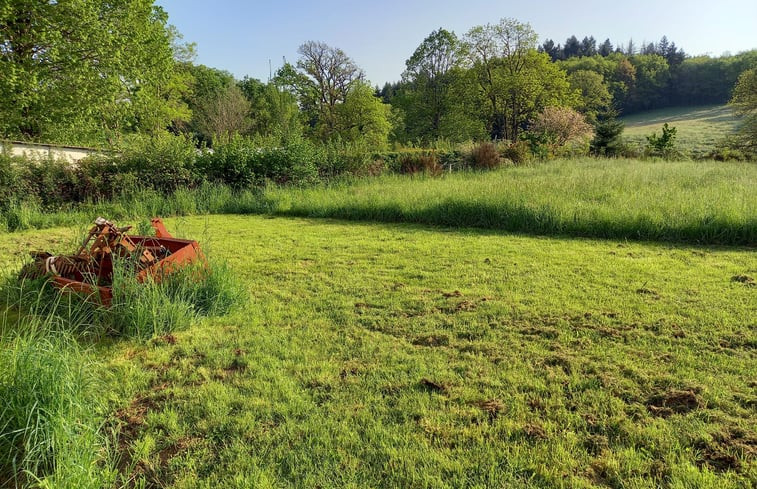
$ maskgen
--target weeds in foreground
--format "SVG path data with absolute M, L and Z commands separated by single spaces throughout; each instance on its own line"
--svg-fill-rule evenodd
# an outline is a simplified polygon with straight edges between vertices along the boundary
M 0 290 L 0 301 L 6 309 L 18 311 L 21 315 L 42 318 L 46 331 L 75 333 L 80 335 L 100 337 L 106 334 L 126 337 L 147 338 L 177 330 L 187 326 L 200 317 L 224 315 L 244 299 L 245 289 L 235 278 L 227 265 L 220 263 L 194 263 L 164 276 L 159 280 L 150 276 L 143 282 L 139 282 L 131 267 L 126 261 L 121 260 L 114 263 L 112 304 L 106 308 L 100 303 L 97 295 L 86 296 L 67 291 L 61 292 L 45 279 L 17 281 L 15 274 L 9 274 Z
M 121 260 L 114 263 L 113 300 L 110 307 L 101 306 L 96 296 L 83 296 L 59 291 L 46 279 L 18 281 L 15 273 L 8 273 L 0 287 L 0 444 L 0 487 L 26 487 L 42 483 L 46 486 L 60 488 L 111 487 L 117 476 L 103 427 L 102 407 L 97 400 L 96 367 L 77 342 L 77 337 L 99 337 L 108 334 L 144 339 L 185 327 L 200 317 L 225 314 L 242 301 L 245 291 L 225 264 L 196 263 L 157 279 L 151 278 L 140 284 L 127 261 Z
M 91 361 L 70 334 L 60 332 L 49 334 L 46 320 L 38 317 L 25 317 L 18 325 L 21 332 L 15 336 L 1 339 L 0 360 L 0 486 L 21 487 L 35 485 L 43 480 L 47 486 L 59 488 L 90 488 L 104 487 L 113 481 L 114 473 L 107 457 L 107 439 L 100 429 L 98 388 Z

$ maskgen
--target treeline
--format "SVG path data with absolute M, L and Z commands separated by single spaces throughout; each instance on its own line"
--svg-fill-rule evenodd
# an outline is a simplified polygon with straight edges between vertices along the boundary
M 588 70 L 602 75 L 610 89 L 616 107 L 626 114 L 647 110 L 675 106 L 722 104 L 730 100 L 733 88 L 740 74 L 757 64 L 757 52 L 750 51 L 731 56 L 714 57 L 706 56 L 689 57 L 664 35 L 658 43 L 643 43 L 638 49 L 632 39 L 625 45 L 613 46 L 608 38 L 598 46 L 596 40 L 590 36 L 579 41 L 576 36 L 570 36 L 562 46 L 549 39 L 539 46 L 539 50 L 548 54 L 553 61 L 557 62 L 570 73 L 582 70 Z M 620 66 L 626 60 L 630 65 Z
M 107 146 L 118 145 L 131 134 L 155 135 L 164 132 L 193 137 L 198 146 L 213 147 L 238 135 L 250 137 L 263 146 L 276 148 L 304 138 L 314 144 L 382 151 L 394 146 L 426 146 L 441 141 L 453 143 L 486 140 L 527 142 L 536 154 L 563 141 L 569 132 L 565 121 L 578 121 L 572 110 L 592 126 L 609 123 L 614 115 L 669 106 L 722 103 L 729 101 L 738 75 L 757 65 L 757 50 L 724 57 L 690 57 L 665 38 L 637 49 L 632 42 L 622 47 L 572 35 L 563 45 L 547 40 L 539 46 L 537 34 L 529 24 L 510 19 L 473 27 L 461 36 L 441 28 L 428 35 L 407 60 L 401 81 L 374 89 L 359 66 L 342 49 L 313 41 L 303 43 L 296 62 L 283 64 L 267 82 L 247 77 L 237 81 L 230 73 L 194 63 L 194 50 L 167 21 L 167 14 L 151 0 L 130 0 L 79 2 L 42 2 L 19 0 L 0 10 L 0 134 L 1 138 Z M 600 154 L 614 154 L 602 146 Z

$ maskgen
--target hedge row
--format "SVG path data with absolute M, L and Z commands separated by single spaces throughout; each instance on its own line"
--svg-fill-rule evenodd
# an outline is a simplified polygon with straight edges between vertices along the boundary
M 28 160 L 23 158 L 0 155 L 0 211 L 21 202 L 33 202 L 45 208 L 57 208 L 72 203 L 107 199 L 133 191 L 151 189 L 165 194 L 184 188 L 194 188 L 204 183 L 221 183 L 236 189 L 253 188 L 271 183 L 282 185 L 306 185 L 343 175 L 375 175 L 387 172 L 409 173 L 424 172 L 436 173 L 468 167 L 488 169 L 507 161 L 521 161 L 528 157 L 528 149 L 521 144 L 498 146 L 487 142 L 466 149 L 442 150 L 409 149 L 380 153 L 372 153 L 362 148 L 336 145 L 315 145 L 306 139 L 297 139 L 281 145 L 267 145 L 240 137 L 218 145 L 212 150 L 197 149 L 193 140 L 181 136 L 163 135 L 150 138 L 138 138 L 125 145 L 120 151 L 105 155 L 91 156 L 74 165 L 54 159 Z

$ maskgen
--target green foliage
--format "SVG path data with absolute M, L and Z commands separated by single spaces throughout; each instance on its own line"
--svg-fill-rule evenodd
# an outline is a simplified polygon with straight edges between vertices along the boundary
M 0 210 L 9 209 L 22 201 L 31 202 L 48 207 L 58 207 L 77 200 L 79 183 L 80 179 L 76 172 L 67 162 L 50 158 L 33 159 L 29 160 L 21 157 L 12 157 L 5 155 L 0 155 Z
M 391 102 L 401 108 L 405 116 L 406 131 L 396 139 L 406 142 L 423 142 L 428 143 L 441 139 L 446 139 L 458 142 L 477 137 L 482 135 L 481 124 L 476 121 L 475 95 L 470 88 L 473 81 L 468 71 L 462 68 L 463 58 L 463 47 L 455 34 L 442 29 L 433 32 L 421 43 L 413 54 L 406 62 L 402 88 L 391 98 Z
M 372 147 L 374 151 L 386 150 L 388 143 L 388 138 L 391 128 L 390 107 L 375 96 L 370 86 L 362 82 L 356 82 L 350 89 L 344 102 L 336 108 L 335 130 L 334 135 L 336 139 L 349 143 L 356 142 Z
M 99 488 L 112 485 L 114 481 L 112 462 L 106 458 L 106 440 L 99 430 L 101 398 L 95 394 L 101 390 L 102 381 L 95 378 L 92 362 L 68 334 L 45 335 L 44 331 L 50 319 L 30 317 L 15 321 L 5 311 L 0 318 L 0 332 L 12 324 L 21 331 L 17 336 L 0 336 L 0 483 L 8 487 L 37 487 L 34 480 L 39 480 L 44 487 L 77 488 Z
M 15 202 L 18 197 L 27 194 L 29 191 L 26 180 L 22 177 L 22 172 L 19 167 L 24 161 L 7 155 L 3 152 L 0 152 L 0 210 L 5 211 Z
M 465 36 L 465 45 L 482 98 L 481 103 L 488 132 L 493 139 L 517 140 L 521 129 L 537 113 L 547 106 L 574 105 L 576 96 L 570 89 L 565 72 L 552 63 L 548 55 L 536 51 L 536 34 L 529 24 L 524 24 L 512 19 L 502 19 L 498 24 L 473 27 Z
M 657 156 L 665 158 L 672 158 L 676 153 L 676 146 L 675 141 L 677 131 L 675 127 L 669 127 L 667 123 L 663 123 L 662 132 L 660 136 L 654 133 L 646 137 L 647 143 L 646 152 L 651 156 Z
M 188 81 L 175 68 L 172 44 L 175 32 L 167 28 L 167 14 L 150 0 L 120 0 L 116 2 L 41 2 L 22 0 L 4 4 L 0 11 L 0 24 L 4 33 L 3 55 L 0 59 L 0 98 L 8 103 L 0 104 L 0 134 L 7 138 L 43 139 L 50 143 L 54 137 L 66 137 L 68 143 L 82 142 L 81 137 L 97 137 L 92 142 L 101 143 L 124 131 L 154 132 L 165 129 L 174 121 L 189 119 L 189 111 L 180 98 L 186 93 Z
M 251 125 L 250 114 L 252 106 L 239 87 L 235 84 L 231 84 L 212 97 L 203 100 L 196 110 L 196 126 L 203 138 L 211 144 L 227 140 L 234 135 L 246 133 Z
M 296 138 L 287 142 L 281 146 L 261 146 L 251 139 L 235 136 L 227 143 L 216 146 L 213 151 L 204 153 L 198 160 L 198 168 L 208 180 L 227 184 L 237 189 L 250 187 L 263 184 L 268 180 L 281 184 L 288 183 L 297 184 L 312 183 L 318 177 L 318 163 L 321 155 L 313 144 L 301 138 Z
M 239 84 L 240 88 L 251 105 L 251 134 L 263 137 L 270 137 L 277 140 L 284 141 L 301 136 L 303 131 L 297 99 L 295 94 L 278 85 L 279 81 L 275 80 L 266 84 L 254 79 L 246 77 Z
M 624 123 L 616 118 L 614 111 L 608 111 L 600 117 L 595 126 L 595 134 L 590 144 L 590 150 L 592 154 L 599 156 L 616 157 L 621 155 L 624 150 L 624 144 L 621 137 L 624 130 Z
M 169 192 L 195 185 L 198 179 L 195 170 L 196 149 L 194 140 L 186 136 L 176 136 L 164 132 L 149 136 L 132 136 L 123 142 L 119 152 L 108 157 L 94 167 L 111 166 L 117 173 L 114 183 L 123 187 L 111 189 L 112 194 L 131 191 L 135 187 L 148 188 L 163 192 Z M 98 175 L 89 173 L 94 185 L 96 185 Z
M 730 103 L 742 118 L 738 131 L 740 141 L 740 145 L 753 154 L 757 154 L 757 66 L 744 72 L 739 78 L 733 92 L 733 96 Z
M 635 81 L 632 89 L 622 102 L 624 108 L 636 111 L 641 110 L 647 110 L 665 105 L 666 89 L 670 80 L 670 72 L 668 63 L 664 57 L 654 54 L 650 55 L 637 55 L 630 58 L 631 63 L 635 69 Z
M 616 108 L 622 109 L 624 114 L 629 114 L 666 107 L 721 104 L 728 100 L 739 75 L 757 63 L 757 50 L 718 57 L 703 56 L 684 58 L 682 52 L 662 42 L 656 49 L 642 54 L 613 53 L 606 56 L 574 57 L 558 62 L 571 75 L 578 72 L 592 72 L 602 76 Z
M 471 153 L 471 167 L 479 169 L 492 169 L 498 167 L 501 163 L 501 158 L 499 153 L 495 144 L 490 142 L 484 142 L 476 146 Z
M 572 72 L 569 76 L 569 82 L 572 88 L 580 92 L 581 99 L 576 108 L 585 115 L 588 122 L 594 124 L 597 120 L 598 114 L 607 110 L 612 102 L 612 97 L 606 85 L 602 74 L 587 70 L 579 70 Z

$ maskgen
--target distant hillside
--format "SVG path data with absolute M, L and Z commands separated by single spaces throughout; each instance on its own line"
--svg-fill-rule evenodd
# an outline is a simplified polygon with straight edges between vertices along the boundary
M 646 142 L 645 136 L 649 135 L 655 132 L 659 134 L 664 123 L 677 128 L 677 140 L 678 146 L 681 150 L 690 152 L 694 155 L 699 155 L 707 153 L 721 140 L 733 131 L 738 123 L 738 118 L 727 105 L 715 105 L 713 106 L 678 107 L 638 113 L 622 118 L 625 125 L 624 135 L 629 142 L 643 146 Z

